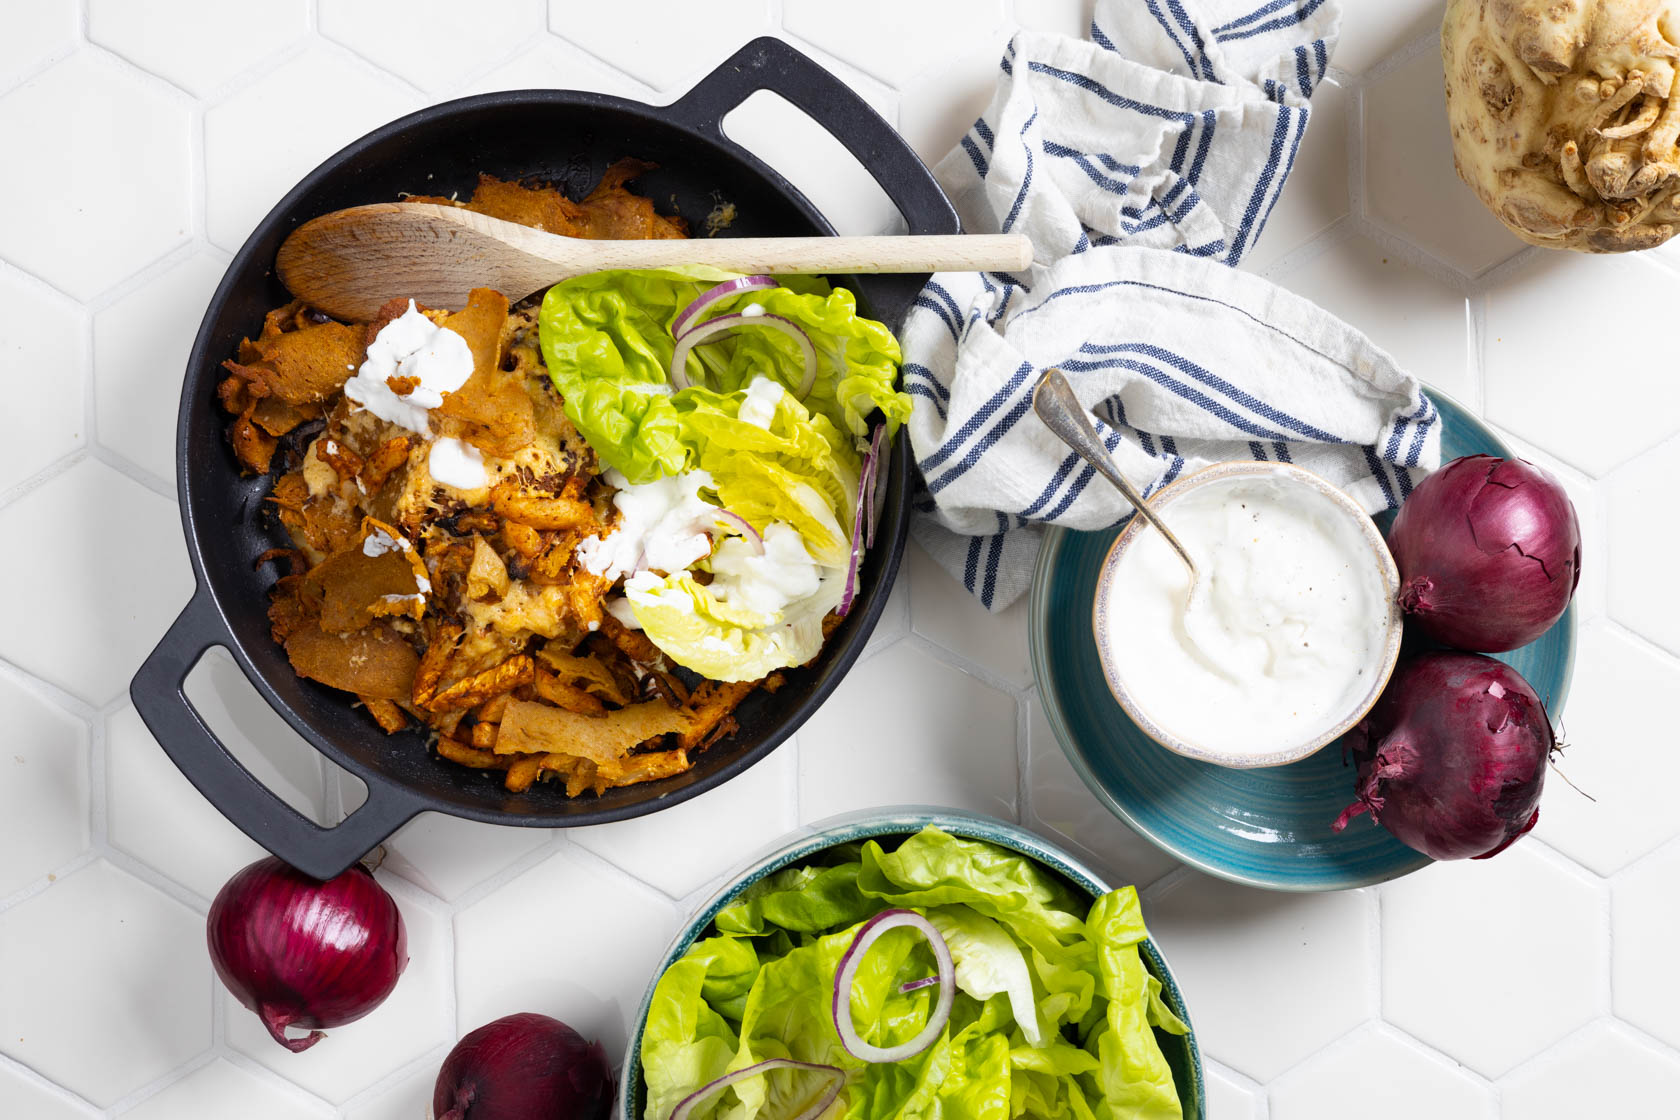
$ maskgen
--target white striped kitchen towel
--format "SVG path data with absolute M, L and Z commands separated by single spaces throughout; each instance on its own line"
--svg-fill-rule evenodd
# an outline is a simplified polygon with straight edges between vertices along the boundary
M 1331 0 L 1097 0 L 1089 41 L 1023 31 L 1010 43 L 993 103 L 936 170 L 969 232 L 1020 231 L 1034 239 L 1036 262 L 1026 274 L 936 274 L 919 296 L 902 333 L 904 387 L 916 400 L 908 431 L 921 475 L 914 531 L 919 542 L 990 609 L 1002 609 L 1029 587 L 1042 522 L 1091 530 L 1129 517 L 1131 507 L 1030 415 L 1031 390 L 1043 368 L 1063 369 L 1122 468 L 1147 493 L 1206 463 L 1241 457 L 1295 462 L 1341 486 L 1372 511 L 1396 505 L 1439 459 L 1438 415 L 1414 379 L 1356 330 L 1299 297 L 1232 267 L 1262 231 L 1307 126 L 1310 94 L 1326 69 L 1339 13 Z

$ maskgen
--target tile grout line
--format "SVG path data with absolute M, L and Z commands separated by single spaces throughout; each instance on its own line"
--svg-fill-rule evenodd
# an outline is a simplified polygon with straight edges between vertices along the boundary
M 219 1056 L 213 1045 L 193 1055 L 182 1063 L 119 1098 L 105 1110 L 101 1111 L 101 1116 L 112 1117 L 120 1116 L 131 1111 L 148 1099 L 155 1096 L 214 1062 Z
M 88 746 L 89 841 L 92 850 L 101 851 L 109 849 L 109 816 L 110 794 L 108 786 L 110 770 L 109 761 L 109 716 L 102 714 L 91 722 Z
M 0 1050 L 0 1071 L 5 1071 L 57 1099 L 69 1101 L 72 1105 L 89 1109 L 103 1116 L 103 1110 L 98 1109 L 91 1101 L 52 1080 L 25 1063 L 14 1058 Z

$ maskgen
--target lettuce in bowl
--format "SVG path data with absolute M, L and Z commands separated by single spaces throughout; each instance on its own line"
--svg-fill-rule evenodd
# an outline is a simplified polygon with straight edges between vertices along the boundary
M 690 1093 L 726 1074 L 772 1057 L 837 1066 L 847 1078 L 834 1114 L 862 1120 L 928 1116 L 1004 1120 L 1021 1115 L 1082 1120 L 1178 1120 L 1182 1099 L 1162 1041 L 1189 1032 L 1140 952 L 1147 936 L 1133 887 L 1083 898 L 1034 860 L 996 844 L 927 826 L 890 850 L 876 839 L 838 845 L 760 878 L 718 908 L 704 933 L 667 967 L 652 989 L 638 1049 L 646 1102 L 639 1120 L 665 1120 Z M 924 913 L 941 931 L 957 963 L 957 994 L 949 1019 L 931 1046 L 903 1062 L 869 1064 L 843 1048 L 832 1015 L 836 972 L 861 923 L 891 907 Z M 889 1045 L 918 1035 L 935 1003 L 931 988 L 902 989 L 936 970 L 928 944 L 910 930 L 884 934 L 864 957 L 848 999 L 858 1033 L 875 1045 Z M 771 1120 L 796 1114 L 809 1093 L 810 1074 L 779 1070 L 737 1083 L 698 1104 L 693 1120 Z

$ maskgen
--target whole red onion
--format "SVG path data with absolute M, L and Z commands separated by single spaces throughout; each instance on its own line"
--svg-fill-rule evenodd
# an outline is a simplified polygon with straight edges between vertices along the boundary
M 442 1064 L 434 1088 L 432 1112 L 436 1120 L 600 1120 L 609 1113 L 613 1092 L 613 1080 L 610 1066 L 599 1042 L 588 1042 L 567 1024 L 537 1013 L 520 1013 L 499 1018 L 469 1033 L 460 1040 Z
M 208 913 L 207 938 L 212 962 L 223 983 L 244 1006 L 257 1013 L 275 1040 L 292 1052 L 303 1052 L 325 1036 L 321 1029 L 350 1023 L 368 1014 L 390 994 L 407 963 L 405 924 L 393 899 L 360 864 L 323 883 L 305 875 L 273 856 L 243 868 L 220 889 Z M 289 1026 L 316 1028 L 307 1036 L 289 1040 L 283 1031 Z
M 1403 843 L 1437 860 L 1491 857 L 1535 826 L 1548 757 L 1556 742 L 1542 702 L 1525 680 L 1512 668 L 1490 657 L 1454 651 L 1428 651 L 1402 660 L 1375 706 L 1346 739 L 1358 766 L 1357 798 L 1331 826 L 1339 833 L 1354 816 L 1367 811 Z
M 1537 638 L 1563 614 L 1578 584 L 1581 535 L 1574 507 L 1559 483 L 1548 472 L 1525 461 L 1478 455 L 1455 459 L 1420 482 L 1401 507 L 1386 538 L 1402 578 L 1399 602 L 1409 621 L 1444 645 L 1483 652 L 1498 652 L 1516 648 Z

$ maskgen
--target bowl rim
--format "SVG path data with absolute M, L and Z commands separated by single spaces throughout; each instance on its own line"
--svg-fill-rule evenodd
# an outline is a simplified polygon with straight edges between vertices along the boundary
M 633 1100 L 641 1095 L 641 1041 L 658 982 L 673 963 L 692 946 L 722 908 L 755 882 L 781 869 L 843 843 L 888 836 L 913 834 L 932 826 L 959 837 L 993 843 L 1036 861 L 1096 898 L 1112 889 L 1104 878 L 1078 858 L 1021 825 L 992 816 L 949 807 L 900 805 L 858 810 L 814 821 L 778 838 L 719 876 L 719 883 L 676 935 L 658 962 L 639 1004 L 627 1044 L 614 1107 L 614 1120 L 640 1120 L 632 1110 Z M 1163 999 L 1185 1024 L 1191 1082 L 1189 1099 L 1194 1105 L 1194 1115 L 1187 1113 L 1184 1120 L 1203 1120 L 1206 1114 L 1205 1071 L 1197 1034 L 1176 978 L 1152 936 L 1140 942 L 1140 953 L 1149 972 L 1161 982 Z
M 1110 592 L 1125 554 L 1148 525 L 1136 516 L 1116 536 L 1102 562 L 1093 597 L 1091 624 L 1102 673 L 1112 695 L 1140 731 L 1166 749 L 1195 760 L 1235 769 L 1251 769 L 1281 766 L 1302 760 L 1338 740 L 1367 714 L 1380 697 L 1398 662 L 1403 634 L 1403 618 L 1397 602 L 1400 581 L 1397 565 L 1371 516 L 1344 491 L 1316 473 L 1290 463 L 1232 460 L 1213 463 L 1167 484 L 1148 499 L 1152 508 L 1162 510 L 1191 493 L 1227 479 L 1281 477 L 1303 485 L 1325 498 L 1356 527 L 1377 565 L 1387 609 L 1379 670 L 1350 712 L 1327 730 L 1300 744 L 1262 754 L 1236 754 L 1211 748 L 1184 737 L 1156 722 L 1132 695 L 1113 656 L 1111 643 L 1107 640 Z

